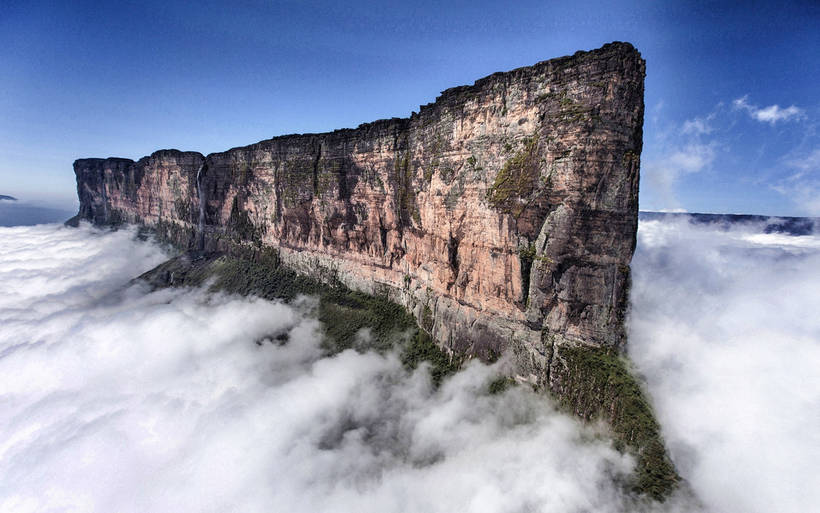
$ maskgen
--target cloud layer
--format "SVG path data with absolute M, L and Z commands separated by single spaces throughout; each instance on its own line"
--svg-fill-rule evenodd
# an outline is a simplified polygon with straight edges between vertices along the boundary
M 547 399 L 518 386 L 498 396 L 486 393 L 496 369 L 475 363 L 434 391 L 425 372 L 407 373 L 395 356 L 348 351 L 328 359 L 320 351 L 321 330 L 311 313 L 315 305 L 309 298 L 292 305 L 188 290 L 148 291 L 137 285 L 123 288 L 129 279 L 167 257 L 156 245 L 134 241 L 134 233 L 43 226 L 0 231 L 0 311 L 0 512 L 85 511 L 466 511 L 470 512 L 693 511 L 695 506 L 678 497 L 664 504 L 634 504 L 617 483 L 632 470 L 633 460 L 616 452 L 599 432 L 555 411 Z M 630 318 L 631 356 L 645 377 L 677 465 L 710 512 L 809 511 L 818 503 L 816 460 L 820 459 L 820 324 L 815 313 L 820 309 L 820 238 L 765 234 L 757 227 L 727 230 L 678 222 L 642 221 L 634 267 L 633 307 Z M 283 331 L 290 335 L 287 344 L 275 342 Z
M 138 286 L 122 289 L 121 284 L 165 257 L 156 247 L 132 240 L 133 233 L 38 227 L 0 230 L 0 286 L 14 293 L 0 302 L 0 476 L 0 510 L 6 512 L 83 511 L 311 511 L 473 511 L 478 512 L 561 511 L 620 511 L 631 509 L 617 482 L 632 470 L 633 460 L 616 452 L 606 438 L 555 411 L 547 399 L 519 387 L 497 396 L 486 393 L 495 369 L 474 364 L 434 391 L 424 370 L 408 374 L 394 355 L 360 354 L 350 350 L 330 359 L 321 357 L 319 326 L 310 314 L 311 300 L 289 305 L 255 299 L 206 294 L 200 290 L 164 290 L 151 293 Z M 286 345 L 270 342 L 285 330 L 291 335 Z
M 711 510 L 723 512 L 802 512 L 815 510 L 820 499 L 818 462 L 820 458 L 820 280 L 820 236 L 795 236 L 762 233 L 761 226 L 747 225 L 724 230 L 714 226 L 693 226 L 684 221 L 647 221 L 640 224 L 638 249 L 633 264 L 632 311 L 630 321 L 630 355 L 645 375 L 674 458 L 680 470 Z

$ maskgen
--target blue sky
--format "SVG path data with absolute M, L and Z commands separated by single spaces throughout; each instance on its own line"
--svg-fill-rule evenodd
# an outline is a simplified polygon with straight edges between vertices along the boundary
M 820 5 L 816 2 L 765 3 L 747 2 L 513 2 L 273 2 L 269 1 L 197 2 L 29 2 L 5 0 L 0 6 L 0 192 L 61 207 L 76 202 L 72 163 L 75 158 L 117 156 L 137 158 L 164 147 L 209 153 L 287 133 L 327 131 L 387 117 L 405 117 L 446 88 L 470 83 L 487 75 L 619 40 L 632 42 L 647 60 L 646 113 L 640 208 L 782 215 L 820 215 L 820 99 L 819 95 Z

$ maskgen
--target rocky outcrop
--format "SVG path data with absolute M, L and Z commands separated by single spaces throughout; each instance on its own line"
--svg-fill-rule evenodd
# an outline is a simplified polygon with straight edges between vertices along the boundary
M 642 140 L 644 62 L 631 44 L 613 43 L 597 49 L 482 78 L 470 86 L 452 88 L 408 118 L 384 120 L 330 133 L 283 136 L 208 156 L 165 149 L 135 162 L 127 159 L 79 159 L 74 164 L 80 201 L 79 218 L 98 224 L 137 223 L 151 228 L 182 247 L 225 251 L 238 245 L 275 248 L 286 267 L 325 281 L 339 281 L 355 290 L 386 296 L 413 312 L 422 327 L 449 351 L 491 359 L 510 348 L 521 380 L 559 390 L 569 368 L 557 349 L 582 345 L 616 349 L 624 344 L 629 265 L 636 241 L 639 164 Z
M 486 77 L 469 86 L 452 88 L 408 118 L 384 120 L 323 134 L 288 135 L 209 155 L 165 149 L 135 162 L 127 159 L 79 159 L 74 164 L 81 207 L 76 218 L 100 225 L 139 224 L 189 252 L 141 277 L 155 286 L 194 285 L 216 280 L 222 290 L 285 298 L 301 292 L 320 294 L 320 318 L 326 321 L 329 338 L 344 345 L 359 326 L 377 326 L 388 338 L 396 326 L 407 327 L 399 303 L 418 320 L 412 355 L 434 354 L 423 344 L 431 338 L 451 354 L 450 363 L 441 361 L 439 378 L 465 356 L 492 360 L 507 352 L 518 381 L 552 391 L 562 406 L 586 420 L 603 419 L 610 424 L 616 445 L 635 453 L 637 466 L 633 490 L 662 500 L 680 481 L 667 455 L 649 403 L 620 353 L 624 343 L 630 261 L 636 244 L 639 166 L 642 144 L 644 60 L 629 43 L 613 43 L 597 49 Z

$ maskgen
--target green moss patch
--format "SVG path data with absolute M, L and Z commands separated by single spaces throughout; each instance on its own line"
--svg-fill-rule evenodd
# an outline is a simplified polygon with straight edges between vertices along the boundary
M 452 357 L 440 349 L 426 332 L 422 330 L 417 330 L 404 349 L 401 355 L 402 363 L 409 369 L 416 369 L 421 363 L 426 361 L 430 363 L 430 370 L 432 379 L 434 386 L 439 386 L 444 378 L 456 372 L 460 367 L 462 363 L 461 358 L 456 358 Z
M 255 243 L 260 243 L 262 236 L 259 229 L 254 225 L 246 210 L 240 208 L 238 199 L 235 195 L 233 199 L 228 226 L 231 234 L 237 242 L 241 242 L 245 241 Z
M 419 328 L 414 317 L 403 307 L 383 296 L 366 294 L 352 290 L 339 283 L 329 285 L 290 270 L 282 265 L 275 249 L 237 248 L 236 254 L 216 253 L 203 254 L 187 253 L 166 262 L 137 278 L 155 288 L 188 286 L 195 287 L 209 283 L 210 290 L 282 300 L 289 302 L 301 295 L 309 295 L 318 298 L 317 318 L 323 326 L 325 351 L 329 355 L 351 348 L 384 352 L 399 346 L 401 360 L 408 369 L 415 369 L 423 361 L 429 361 L 433 383 L 438 386 L 444 378 L 459 369 L 461 361 L 450 357 L 436 345 L 425 331 Z M 363 328 L 369 331 L 370 337 L 357 336 Z
M 488 386 L 488 393 L 491 395 L 496 395 L 500 394 L 504 392 L 511 387 L 515 385 L 515 379 L 505 376 L 499 376 L 490 382 Z
M 587 421 L 602 419 L 610 425 L 618 449 L 635 453 L 637 464 L 635 479 L 630 485 L 634 492 L 660 500 L 666 499 L 681 481 L 665 449 L 659 426 L 646 396 L 639 383 L 630 372 L 628 361 L 615 352 L 600 348 L 576 347 L 558 347 L 556 356 L 565 364 L 565 369 L 558 378 L 558 386 L 553 389 L 559 404 Z
M 487 200 L 495 208 L 518 218 L 526 208 L 533 193 L 537 189 L 540 172 L 537 152 L 538 144 L 538 136 L 532 136 L 524 141 L 523 147 L 516 154 L 506 161 L 502 168 L 498 173 L 493 183 L 487 192 Z

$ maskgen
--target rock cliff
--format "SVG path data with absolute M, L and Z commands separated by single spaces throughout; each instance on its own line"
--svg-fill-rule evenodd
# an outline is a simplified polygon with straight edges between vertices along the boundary
M 642 146 L 644 60 L 629 43 L 612 43 L 597 49 L 482 78 L 470 86 L 452 88 L 408 118 L 384 120 L 323 134 L 286 135 L 208 156 L 165 149 L 136 161 L 118 158 L 77 160 L 74 164 L 80 202 L 79 218 L 101 225 L 141 224 L 182 248 L 208 252 L 274 251 L 276 264 L 321 282 L 335 283 L 400 304 L 414 315 L 420 327 L 450 354 L 491 360 L 506 352 L 512 356 L 517 379 L 554 392 L 563 404 L 583 418 L 603 417 L 615 428 L 616 438 L 638 452 L 642 489 L 660 498 L 678 480 L 662 445 L 651 409 L 618 354 L 624 343 L 630 261 L 636 244 L 639 166 Z
M 482 78 L 473 85 L 453 88 L 406 119 L 383 120 L 329 133 L 283 136 L 207 156 L 164 149 L 136 162 L 125 159 L 80 159 L 74 163 L 80 201 L 79 217 L 98 224 L 137 223 L 153 228 L 181 246 L 224 250 L 237 243 L 276 247 L 283 262 L 296 271 L 343 283 L 356 290 L 387 295 L 413 312 L 423 328 L 450 351 L 490 358 L 512 348 L 524 378 L 552 388 L 554 346 L 579 344 L 617 348 L 622 345 L 630 261 L 635 244 L 639 162 L 642 140 L 644 62 L 631 44 L 615 43 L 597 49 Z

